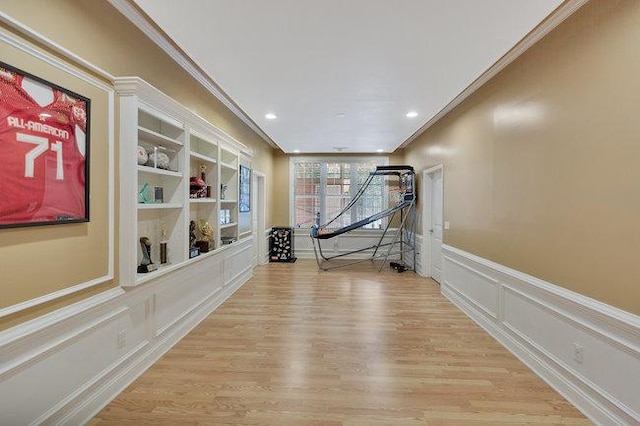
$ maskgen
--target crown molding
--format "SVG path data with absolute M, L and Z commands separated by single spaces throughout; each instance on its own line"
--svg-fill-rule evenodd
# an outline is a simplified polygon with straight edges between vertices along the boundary
M 110 4 L 114 7 L 138 28 L 207 90 L 244 123 L 273 148 L 280 149 L 270 137 L 259 128 L 255 122 L 225 94 L 207 74 L 203 70 L 200 66 L 183 51 L 177 47 L 167 34 L 158 29 L 155 25 L 135 4 L 133 0 L 108 0 Z
M 222 130 L 218 128 L 196 113 L 178 102 L 138 76 L 126 76 L 114 78 L 114 86 L 119 96 L 142 96 L 144 100 L 140 102 L 145 105 L 148 109 L 155 110 L 154 105 L 163 105 L 163 111 L 169 114 L 164 120 L 179 120 L 174 124 L 178 127 L 184 128 L 184 122 L 188 124 L 189 130 L 196 129 L 201 133 L 205 133 L 226 143 L 245 153 L 251 157 L 253 154 L 253 149 Z
M 502 57 L 435 115 L 401 144 L 397 148 L 404 148 L 456 107 L 521 55 L 585 4 L 589 0 L 568 0 L 561 5 L 543 22 L 526 36 L 506 54 Z
M 272 147 L 280 149 L 231 99 L 214 82 L 193 59 L 189 58 L 187 54 L 177 47 L 169 37 L 159 29 L 155 25 L 135 4 L 134 0 L 108 0 L 114 7 L 135 25 L 157 45 L 241 120 L 246 124 Z M 464 90 L 401 144 L 397 148 L 404 148 L 456 107 L 547 34 L 585 4 L 589 0 L 567 0 L 560 6 L 542 23 L 521 40 L 517 45 L 495 63 Z
M 0 22 L 6 25 L 18 33 L 26 36 L 34 40 L 51 51 L 67 59 L 73 63 L 87 71 L 89 73 L 82 72 L 67 64 L 60 60 L 52 59 L 47 54 L 36 49 L 8 34 L 2 34 L 2 40 L 10 45 L 24 51 L 37 58 L 46 62 L 50 63 L 82 80 L 94 85 L 105 91 L 112 91 L 111 87 L 103 81 L 97 79 L 92 77 L 97 77 L 110 83 L 114 80 L 114 76 L 103 69 L 86 60 L 73 52 L 7 14 L 7 13 L 0 11 Z

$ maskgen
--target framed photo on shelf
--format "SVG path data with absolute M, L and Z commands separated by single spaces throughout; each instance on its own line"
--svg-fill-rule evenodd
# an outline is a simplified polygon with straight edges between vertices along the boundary
M 240 164 L 239 187 L 239 212 L 250 212 L 250 203 L 251 173 L 251 169 Z
M 11 227 L 84 222 L 89 222 L 89 163 L 90 99 L 4 63 L 0 62 L 0 177 L 0 227 Z

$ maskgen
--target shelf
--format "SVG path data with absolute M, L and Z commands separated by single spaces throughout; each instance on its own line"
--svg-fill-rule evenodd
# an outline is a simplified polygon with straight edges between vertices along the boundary
M 217 160 L 211 157 L 195 152 L 191 152 L 190 154 L 191 158 L 196 158 L 200 160 L 214 164 L 217 163 Z
M 179 262 L 174 264 L 170 263 L 162 266 L 159 265 L 157 270 L 147 273 L 136 273 L 136 277 L 134 286 L 136 286 L 157 278 L 168 273 L 190 265 L 194 263 L 222 252 L 226 250 L 237 243 L 237 241 L 230 244 L 223 245 L 206 253 L 202 253 L 196 257 Z
M 214 126 L 185 109 L 139 78 L 116 78 L 115 85 L 118 95 L 119 124 L 118 128 L 121 153 L 134 153 L 138 145 L 152 153 L 157 149 L 169 157 L 168 170 L 155 167 L 153 162 L 138 165 L 136 155 L 124 155 L 121 160 L 124 170 L 121 174 L 120 185 L 119 222 L 124 239 L 119 251 L 119 275 L 122 286 L 135 286 L 156 281 L 161 277 L 227 250 L 230 245 L 221 245 L 222 238 L 238 240 L 240 230 L 245 240 L 251 236 L 241 229 L 238 208 L 238 173 L 241 163 L 250 165 L 251 156 L 244 153 L 246 147 Z M 212 244 L 218 248 L 189 260 L 190 221 L 208 221 L 216 238 Z M 169 264 L 159 265 L 157 270 L 146 274 L 136 273 L 142 258 L 140 243 L 141 237 L 148 237 L 152 243 L 151 256 L 155 263 L 159 258 L 159 241 L 167 242 Z M 190 198 L 190 176 L 203 177 L 210 189 L 209 197 Z M 224 271 L 217 267 L 217 261 L 206 266 L 214 276 L 224 275 Z M 219 224 L 220 215 L 233 223 Z M 163 203 L 140 203 L 157 199 Z M 139 198 L 141 189 L 145 187 L 144 198 Z M 227 199 L 219 200 L 223 192 Z
M 158 265 L 158 269 L 154 271 L 146 273 L 136 273 L 136 285 L 138 285 L 158 277 L 158 276 L 163 275 L 178 268 L 182 267 L 184 262 L 181 262 L 177 264 Z
M 221 161 L 219 162 L 220 166 L 224 169 L 233 170 L 238 170 L 238 167 L 235 165 L 227 163 Z
M 198 203 L 215 203 L 218 201 L 214 198 L 189 198 L 189 202 L 197 204 Z
M 143 140 L 149 142 L 153 143 L 166 144 L 172 145 L 183 146 L 182 141 L 166 136 L 162 134 L 138 125 L 138 137 Z
M 180 209 L 184 206 L 180 203 L 138 203 L 137 208 L 140 210 L 167 209 Z
M 241 238 L 252 234 L 252 231 L 250 230 L 248 231 L 247 231 L 239 233 L 239 237 Z
M 174 177 L 178 178 L 182 178 L 183 174 L 180 172 L 151 167 L 142 165 L 138 165 L 138 171 L 141 172 L 152 174 Z

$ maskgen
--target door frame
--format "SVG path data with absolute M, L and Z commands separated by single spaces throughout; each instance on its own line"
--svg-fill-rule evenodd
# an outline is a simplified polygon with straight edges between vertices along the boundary
M 442 205 L 444 210 L 444 194 L 443 187 L 444 175 L 443 164 L 440 164 L 423 170 L 422 175 L 422 198 L 423 202 L 422 209 L 422 243 L 421 252 L 422 276 L 427 277 L 432 277 L 431 268 L 432 232 L 430 233 L 432 217 L 432 208 L 431 201 L 433 180 L 430 175 L 435 172 L 442 171 L 441 188 L 441 193 L 443 196 L 443 201 Z M 442 216 L 444 219 L 444 211 Z
M 252 220 L 252 225 L 256 224 L 253 230 L 254 244 L 257 244 L 254 248 L 254 252 L 256 256 L 256 266 L 261 265 L 266 263 L 268 258 L 266 238 L 266 223 L 267 201 L 266 191 L 267 185 L 267 176 L 263 173 L 255 170 L 252 172 L 253 186 L 253 197 L 252 202 L 254 206 Z

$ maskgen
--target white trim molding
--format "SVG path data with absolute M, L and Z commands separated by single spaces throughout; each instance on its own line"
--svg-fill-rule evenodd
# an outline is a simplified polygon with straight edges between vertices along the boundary
M 115 118 L 115 95 L 113 87 L 101 80 L 92 76 L 83 70 L 90 71 L 102 78 L 110 81 L 114 78 L 105 71 L 92 64 L 25 25 L 4 13 L 0 11 L 0 22 L 22 34 L 37 41 L 51 51 L 69 59 L 70 63 L 77 65 L 77 68 L 44 51 L 39 50 L 23 40 L 4 30 L 0 30 L 0 41 L 60 70 L 105 92 L 107 99 L 107 126 L 108 162 L 107 181 L 108 185 L 107 196 L 108 211 L 107 260 L 107 269 L 105 274 L 51 293 L 0 309 L 0 318 L 20 312 L 95 286 L 105 283 L 114 279 L 115 211 L 114 205 L 115 193 L 115 142 L 114 138 Z
M 190 75 L 227 108 L 266 142 L 274 148 L 280 149 L 267 134 L 261 129 L 257 125 L 244 111 L 233 102 L 203 70 L 201 66 L 173 43 L 173 41 L 163 32 L 137 7 L 133 1 L 127 0 L 108 0 L 111 5 L 115 8 L 138 28 L 151 40 Z
M 9 329 L 0 332 L 0 410 L 3 424 L 84 424 L 190 331 L 253 276 L 253 238 L 249 237 L 187 268 L 181 268 L 166 274 L 151 282 L 131 289 L 115 288 Z
M 81 67 L 110 82 L 114 79 L 113 75 L 89 62 L 38 32 L 10 16 L 4 12 L 0 11 L 0 22 L 17 31 L 18 33 L 26 35 L 36 40 L 44 46 Z M 75 76 L 83 80 L 92 84 L 96 84 L 94 79 L 82 73 L 77 72 L 74 68 L 58 61 L 52 61 L 49 56 L 10 36 L 3 35 L 2 40 L 24 51 L 28 51 L 34 56 L 70 73 Z M 106 85 L 98 86 L 106 90 L 112 90 L 112 88 Z
M 421 201 L 422 208 L 422 235 L 421 248 L 420 263 L 422 267 L 418 270 L 423 277 L 432 277 L 432 273 L 431 268 L 432 264 L 431 259 L 431 249 L 432 235 L 430 231 L 432 219 L 432 181 L 431 174 L 438 171 L 442 172 L 442 176 L 441 185 L 444 185 L 444 168 L 443 164 L 439 164 L 432 167 L 427 168 L 422 171 L 421 175 L 422 192 L 421 190 L 422 202 Z M 445 194 L 442 186 L 441 189 L 441 194 Z M 444 211 L 441 216 L 444 218 Z
M 444 261 L 444 278 L 441 288 L 443 294 L 581 411 L 596 424 L 640 424 L 640 393 L 637 388 L 640 381 L 640 317 L 618 309 L 531 276 L 450 246 L 443 245 Z
M 542 23 L 521 40 L 518 44 L 496 62 L 442 109 L 401 144 L 398 148 L 404 148 L 419 136 L 465 100 L 521 55 L 585 4 L 589 0 L 567 0 L 561 5 Z

